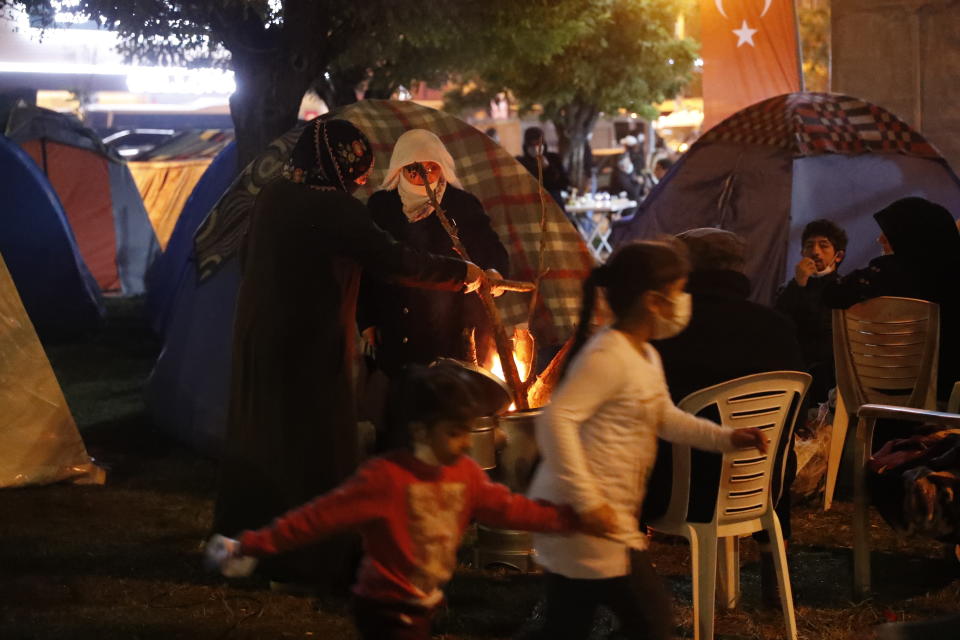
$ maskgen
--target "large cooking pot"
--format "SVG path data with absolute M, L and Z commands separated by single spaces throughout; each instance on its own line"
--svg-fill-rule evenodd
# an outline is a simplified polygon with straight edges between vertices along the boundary
M 515 492 L 524 493 L 528 487 L 539 456 L 538 449 L 536 444 L 534 423 L 536 418 L 543 412 L 542 407 L 528 410 L 509 412 L 499 417 L 499 425 L 506 435 L 506 446 L 501 450 L 497 467 L 493 474 L 497 480 L 506 485 Z

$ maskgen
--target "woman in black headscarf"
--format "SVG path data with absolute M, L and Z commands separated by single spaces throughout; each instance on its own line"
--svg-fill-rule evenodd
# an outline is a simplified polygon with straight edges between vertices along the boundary
M 372 148 L 363 133 L 347 121 L 317 119 L 307 124 L 282 175 L 261 190 L 254 205 L 245 246 L 241 254 L 242 274 L 235 316 L 231 396 L 226 440 L 213 529 L 228 534 L 265 525 L 289 509 L 333 488 L 354 472 L 358 457 L 352 365 L 356 330 L 355 309 L 361 268 L 405 284 L 451 290 L 474 287 L 481 273 L 477 266 L 454 259 L 419 252 L 400 244 L 373 223 L 365 207 L 350 194 L 365 182 L 373 164 Z M 260 569 L 274 581 L 327 585 L 350 582 L 352 566 L 351 540 L 332 540 L 302 553 L 281 555 Z
M 523 141 L 523 154 L 515 158 L 536 178 L 538 178 L 538 167 L 537 163 L 538 147 L 542 145 L 543 167 L 543 187 L 563 209 L 564 203 L 561 191 L 570 187 L 570 182 L 559 154 L 548 151 L 543 130 L 539 127 L 530 127 L 524 132 Z
M 944 207 L 919 197 L 900 199 L 874 215 L 892 252 L 874 259 L 866 268 L 854 271 L 825 288 L 822 295 L 825 305 L 834 308 L 847 308 L 861 301 L 880 296 L 910 297 L 935 302 L 940 306 L 940 353 L 938 371 L 938 400 L 946 400 L 954 383 L 960 379 L 960 336 L 955 329 L 960 318 L 960 235 L 952 215 Z

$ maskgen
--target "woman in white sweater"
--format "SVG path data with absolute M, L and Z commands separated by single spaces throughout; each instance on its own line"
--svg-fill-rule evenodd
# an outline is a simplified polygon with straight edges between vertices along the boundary
M 679 246 L 662 242 L 639 242 L 623 247 L 605 265 L 595 268 L 585 282 L 580 324 L 568 371 L 535 428 L 542 460 L 529 491 L 531 497 L 571 504 L 587 528 L 606 532 L 603 536 L 538 534 L 533 537 L 538 561 L 547 570 L 544 639 L 587 639 L 597 605 L 605 604 L 619 617 L 621 633 L 630 638 L 669 639 L 673 633 L 672 602 L 660 579 L 654 573 L 646 551 L 648 543 L 638 524 L 638 511 L 645 495 L 647 478 L 656 457 L 656 437 L 713 451 L 752 447 L 766 451 L 766 438 L 758 429 L 730 429 L 680 411 L 670 399 L 659 356 L 648 340 L 671 337 L 684 329 L 690 318 L 690 297 L 684 290 L 690 265 Z M 586 341 L 598 287 L 603 288 L 616 321 Z

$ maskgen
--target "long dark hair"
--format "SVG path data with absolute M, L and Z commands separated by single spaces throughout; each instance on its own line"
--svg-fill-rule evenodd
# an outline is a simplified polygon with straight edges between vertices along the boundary
M 583 284 L 583 296 L 579 320 L 573 344 L 567 362 L 571 362 L 589 338 L 592 320 L 595 312 L 598 287 L 604 287 L 607 301 L 615 317 L 620 321 L 635 311 L 637 302 L 646 291 L 660 289 L 671 282 L 689 275 L 690 264 L 685 247 L 678 241 L 671 239 L 660 241 L 639 241 L 624 246 L 614 253 L 606 263 L 593 269 Z

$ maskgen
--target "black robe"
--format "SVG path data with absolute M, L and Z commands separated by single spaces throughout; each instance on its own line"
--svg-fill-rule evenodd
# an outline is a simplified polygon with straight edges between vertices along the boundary
M 235 314 L 231 394 L 226 441 L 215 513 L 214 530 L 228 535 L 269 524 L 270 520 L 336 486 L 355 470 L 358 455 L 352 363 L 356 330 L 355 309 L 361 267 L 377 273 L 448 290 L 460 289 L 466 271 L 463 262 L 419 252 L 398 243 L 373 223 L 364 205 L 344 192 L 317 190 L 279 178 L 265 187 L 256 199 L 242 260 L 243 273 Z M 278 581 L 348 582 L 353 568 L 349 541 L 333 540 L 307 550 L 270 559 L 262 563 L 263 573 Z
M 399 287 L 372 273 L 363 273 L 358 311 L 358 321 L 361 329 L 373 326 L 377 328 L 379 340 L 376 351 L 376 365 L 392 378 L 407 364 L 429 364 L 439 357 L 466 358 L 464 329 L 475 327 L 483 334 L 489 334 L 489 322 L 477 295 L 466 296 L 456 293 Z M 497 269 L 505 278 L 509 276 L 509 256 L 478 199 L 467 192 L 448 185 L 444 193 L 441 205 L 457 228 L 460 239 L 473 262 L 484 269 Z M 435 214 L 411 224 L 405 217 L 398 191 L 377 191 L 369 200 L 368 207 L 374 221 L 400 241 L 418 249 L 440 255 L 456 256 L 450 239 Z

